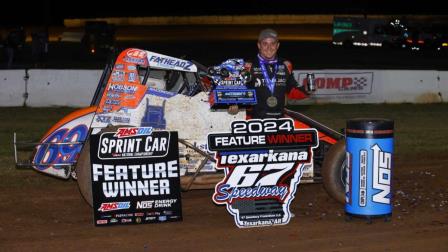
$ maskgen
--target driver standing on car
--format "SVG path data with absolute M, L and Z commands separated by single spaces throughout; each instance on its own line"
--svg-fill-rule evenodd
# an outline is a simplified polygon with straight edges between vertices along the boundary
M 309 94 L 304 88 L 299 86 L 292 73 L 292 64 L 288 61 L 277 56 L 277 52 L 280 44 L 278 39 L 278 35 L 276 31 L 272 29 L 265 29 L 260 32 L 257 43 L 259 51 L 256 59 L 251 62 L 247 62 L 245 68 L 251 72 L 252 79 L 247 85 L 248 88 L 255 89 L 258 103 L 247 110 L 248 117 L 252 119 L 279 118 L 283 116 L 283 112 L 286 100 L 286 96 L 291 99 L 305 99 Z M 237 114 L 239 109 L 237 105 L 231 105 L 227 111 L 231 114 Z

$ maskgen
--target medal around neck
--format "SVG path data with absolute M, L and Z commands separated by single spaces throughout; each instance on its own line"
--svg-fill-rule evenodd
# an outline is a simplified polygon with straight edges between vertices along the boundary
M 258 56 L 259 62 L 261 70 L 267 86 L 271 93 L 272 94 L 274 94 L 276 79 L 276 77 L 278 69 L 278 64 L 277 59 L 273 60 L 267 60 L 263 59 L 259 54 Z M 269 77 L 268 72 L 266 66 L 266 64 L 273 65 L 274 69 L 272 72 L 273 72 L 273 77 L 271 78 Z
M 278 102 L 278 100 L 275 96 L 271 96 L 267 98 L 266 103 L 268 106 L 268 107 L 272 108 L 277 106 Z

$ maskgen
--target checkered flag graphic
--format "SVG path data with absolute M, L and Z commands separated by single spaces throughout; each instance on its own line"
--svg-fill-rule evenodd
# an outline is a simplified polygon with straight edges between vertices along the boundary
M 366 82 L 368 81 L 366 77 L 355 77 L 354 80 L 354 85 L 357 86 L 363 87 L 367 86 L 368 83 Z
M 353 80 L 353 85 L 352 90 L 361 90 L 368 85 L 368 79 L 365 77 L 354 77 Z

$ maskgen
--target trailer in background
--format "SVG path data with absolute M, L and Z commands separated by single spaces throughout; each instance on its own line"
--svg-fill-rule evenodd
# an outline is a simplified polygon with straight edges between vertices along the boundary
M 397 19 L 390 21 L 382 19 L 376 19 L 353 17 L 334 17 L 333 24 L 333 45 L 350 47 L 352 46 L 375 47 L 385 47 L 400 48 L 405 46 L 405 42 L 408 35 L 406 26 Z

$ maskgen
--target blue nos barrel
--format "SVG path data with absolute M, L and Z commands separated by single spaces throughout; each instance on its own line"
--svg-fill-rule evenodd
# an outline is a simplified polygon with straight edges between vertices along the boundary
M 392 212 L 392 200 L 391 196 L 393 139 L 393 130 L 394 124 L 393 120 L 383 119 L 358 118 L 347 121 L 346 134 L 346 145 L 348 169 L 348 174 L 346 186 L 346 199 L 345 212 L 350 215 L 358 216 L 373 217 L 390 216 Z

